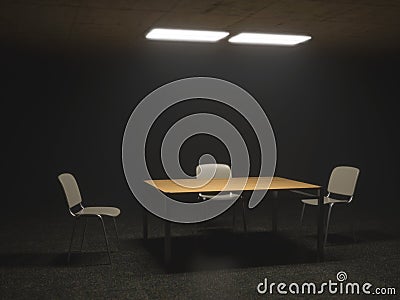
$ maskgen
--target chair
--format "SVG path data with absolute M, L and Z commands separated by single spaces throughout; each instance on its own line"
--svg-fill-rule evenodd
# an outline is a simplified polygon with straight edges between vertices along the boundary
M 338 166 L 332 170 L 329 181 L 327 190 L 328 194 L 324 198 L 324 204 L 330 205 L 329 206 L 326 223 L 324 245 L 326 244 L 331 213 L 334 204 L 348 204 L 352 202 L 355 189 L 359 173 L 359 169 L 354 167 L 346 166 Z M 305 209 L 306 205 L 318 206 L 318 199 L 302 199 L 303 205 L 300 221 L 302 224 Z
M 220 178 L 224 179 L 225 178 L 232 178 L 231 170 L 229 166 L 225 164 L 201 164 L 196 167 L 196 178 L 201 179 Z M 230 193 L 221 193 L 217 195 L 209 194 L 199 193 L 198 198 L 204 200 L 210 199 L 212 198 L 216 200 L 230 200 L 233 198 L 240 198 L 242 202 L 242 212 L 244 231 L 247 231 L 247 227 L 245 217 L 245 202 L 242 196 L 238 194 Z M 235 228 L 235 210 L 233 210 L 233 225 Z
M 111 264 L 111 259 L 109 245 L 104 223 L 103 216 L 108 216 L 113 218 L 116 235 L 119 244 L 119 240 L 116 222 L 115 218 L 120 214 L 120 209 L 113 207 L 84 207 L 82 204 L 82 200 L 78 185 L 73 175 L 68 173 L 64 173 L 60 175 L 59 174 L 58 178 L 64 190 L 69 209 L 69 211 L 74 218 L 74 222 L 72 234 L 69 247 L 68 258 L 68 263 L 70 263 L 71 249 L 77 221 L 81 218 L 86 217 L 98 217 L 101 222 L 102 226 L 110 264 Z M 80 249 L 81 251 L 85 235 L 86 227 L 87 223 L 87 219 L 85 219 L 85 224 L 82 238 L 81 243 Z

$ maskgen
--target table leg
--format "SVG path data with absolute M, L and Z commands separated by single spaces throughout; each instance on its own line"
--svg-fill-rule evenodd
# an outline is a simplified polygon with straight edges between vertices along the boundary
M 143 239 L 146 240 L 147 240 L 148 236 L 148 214 L 146 210 L 147 209 L 144 209 L 143 214 L 142 220 L 143 232 Z
M 242 216 L 243 220 L 244 232 L 247 232 L 246 215 L 245 217 L 246 203 L 244 198 L 242 198 Z
M 277 211 L 278 207 L 277 203 L 278 197 L 278 191 L 273 191 L 272 208 L 272 229 L 273 233 L 276 233 L 277 231 Z
M 167 266 L 169 266 L 171 261 L 171 223 L 168 221 L 164 221 L 164 261 Z
M 317 228 L 317 257 L 318 261 L 323 261 L 324 259 L 324 253 L 323 232 L 324 223 L 323 210 L 323 203 L 324 197 L 322 192 L 320 188 L 317 190 L 318 200 L 318 207 Z
M 234 203 L 232 207 L 233 216 L 232 221 L 233 232 L 234 230 L 235 232 L 236 224 L 236 203 Z

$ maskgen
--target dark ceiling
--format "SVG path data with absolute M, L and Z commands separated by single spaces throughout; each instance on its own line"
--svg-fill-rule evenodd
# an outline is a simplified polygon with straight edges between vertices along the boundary
M 25 0 L 2 1 L 0 3 L 0 38 L 3 44 L 16 44 L 24 46 L 45 47 L 76 47 L 80 48 L 109 47 L 125 48 L 148 42 L 144 38 L 145 33 L 152 27 L 189 28 L 225 30 L 233 33 L 244 31 L 304 34 L 310 35 L 314 38 L 309 43 L 323 47 L 363 49 L 400 49 L 400 0 L 337 0 L 333 1 L 319 0 L 184 0 Z

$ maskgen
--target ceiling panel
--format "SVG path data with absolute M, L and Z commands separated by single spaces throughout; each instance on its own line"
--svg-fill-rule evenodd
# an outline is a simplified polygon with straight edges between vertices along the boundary
M 363 49 L 365 45 L 396 49 L 400 48 L 400 0 L 338 0 L 334 1 L 310 0 L 207 0 L 200 1 L 188 0 L 41 0 L 20 0 L 10 1 L 2 0 L 0 4 L 0 42 L 41 45 L 51 47 L 56 44 L 66 46 L 90 44 L 124 47 L 147 42 L 144 38 L 145 33 L 153 27 L 196 28 L 226 30 L 232 33 L 243 31 L 308 34 L 313 36 L 312 45 L 346 47 L 350 45 Z
M 244 17 L 256 12 L 264 8 L 274 2 L 273 0 L 257 0 L 253 1 L 233 0 L 206 0 L 202 1 L 184 0 L 180 0 L 173 10 L 176 12 L 180 12 L 202 14 L 214 14 L 230 16 L 239 16 Z
M 177 4 L 179 0 L 156 0 L 152 1 L 144 0 L 82 0 L 82 6 L 90 7 L 95 8 L 116 9 L 127 10 L 143 10 L 165 12 L 170 11 Z
M 310 21 L 319 21 L 323 20 L 328 17 L 337 15 L 342 13 L 348 9 L 346 4 L 339 4 L 335 1 L 317 1 L 305 0 L 301 1 L 291 0 L 284 0 L 282 1 L 276 1 L 270 5 L 254 14 L 252 17 L 257 18 L 278 18 L 283 21 L 294 20 L 300 20 L 305 22 Z
M 229 16 L 217 14 L 213 13 L 214 14 L 188 13 L 173 13 L 167 13 L 158 20 L 154 25 L 158 27 L 184 28 L 195 29 L 207 29 L 224 30 L 231 25 L 241 20 L 240 16 L 229 15 Z

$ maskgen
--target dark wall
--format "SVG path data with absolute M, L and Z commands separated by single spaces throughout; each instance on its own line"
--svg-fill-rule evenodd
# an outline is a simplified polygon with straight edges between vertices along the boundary
M 278 156 L 276 175 L 322 184 L 326 184 L 331 169 L 336 165 L 347 164 L 359 167 L 361 171 L 357 193 L 359 199 L 368 203 L 383 201 L 391 207 L 399 202 L 395 199 L 398 176 L 397 113 L 395 107 L 399 94 L 397 86 L 399 61 L 394 56 L 378 54 L 360 55 L 323 52 L 309 47 L 279 48 L 228 45 L 182 44 L 149 42 L 141 47 L 122 53 L 50 53 L 9 49 L 3 51 L 2 120 L 5 186 L 7 202 L 12 205 L 31 204 L 37 200 L 46 205 L 60 201 L 61 190 L 55 176 L 64 171 L 71 171 L 79 178 L 83 194 L 102 201 L 111 198 L 125 203 L 133 200 L 123 175 L 121 160 L 121 144 L 125 125 L 132 111 L 141 99 L 154 89 L 174 80 L 192 76 L 209 76 L 228 80 L 244 88 L 258 100 L 270 119 L 276 136 Z M 223 146 L 217 141 L 198 136 L 198 141 L 187 141 L 181 158 L 187 171 L 193 168 L 202 152 L 211 150 L 222 162 L 229 160 Z M 205 102 L 171 110 L 156 133 L 160 137 L 165 124 L 171 124 L 180 117 L 191 112 L 210 109 L 235 120 L 235 115 Z M 157 150 L 150 153 L 155 167 L 158 161 Z M 254 161 L 258 162 L 257 149 L 252 148 Z M 162 175 L 161 170 L 154 170 L 157 177 Z

